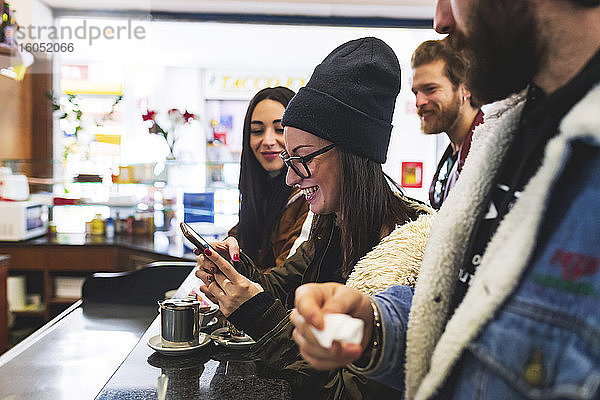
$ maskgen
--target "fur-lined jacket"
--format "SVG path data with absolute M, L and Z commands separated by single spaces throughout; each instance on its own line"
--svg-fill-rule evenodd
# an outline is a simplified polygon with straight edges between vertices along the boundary
M 600 281 L 600 119 L 600 86 L 596 86 L 562 118 L 557 136 L 547 142 L 541 166 L 527 184 L 490 241 L 461 304 L 451 315 L 449 303 L 476 219 L 486 206 L 493 179 L 516 132 L 525 101 L 524 94 L 511 97 L 486 109 L 486 122 L 475 131 L 472 147 L 459 181 L 441 209 L 433 227 L 413 298 L 401 287 L 394 287 L 375 297 L 382 316 L 384 331 L 383 349 L 378 363 L 363 374 L 399 388 L 406 386 L 406 399 L 452 398 L 457 399 L 551 399 L 591 399 L 600 397 Z M 407 297 L 412 298 L 412 307 L 402 304 Z M 407 318 L 406 343 L 402 338 Z

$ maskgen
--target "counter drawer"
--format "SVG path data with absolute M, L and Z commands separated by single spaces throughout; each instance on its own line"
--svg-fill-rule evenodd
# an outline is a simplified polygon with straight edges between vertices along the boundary
M 82 271 L 114 271 L 118 268 L 116 264 L 117 258 L 117 250 L 114 248 L 99 248 L 88 246 L 90 247 L 72 248 L 60 248 L 54 247 L 48 253 L 48 270 L 54 270 L 67 271 L 71 270 Z
M 25 248 L 7 247 L 0 247 L 0 253 L 10 255 L 10 263 L 12 269 L 30 269 L 39 270 L 45 267 L 47 260 L 48 252 L 40 248 L 33 248 L 29 247 Z

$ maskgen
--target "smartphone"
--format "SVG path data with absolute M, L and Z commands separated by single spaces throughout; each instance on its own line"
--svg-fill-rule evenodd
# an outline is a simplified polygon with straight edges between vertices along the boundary
M 191 228 L 192 227 L 183 221 L 180 225 L 181 230 L 184 236 L 193 244 L 200 250 L 205 250 L 203 249 L 209 248 L 213 251 L 217 252 L 210 244 L 210 243 L 199 234 Z

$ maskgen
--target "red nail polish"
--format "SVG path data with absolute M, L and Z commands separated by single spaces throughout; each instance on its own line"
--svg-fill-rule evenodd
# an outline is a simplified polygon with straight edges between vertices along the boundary
M 211 256 L 212 254 L 211 250 L 209 248 L 205 248 L 204 253 L 207 256 Z
M 233 260 L 237 262 L 238 260 L 239 262 L 239 256 L 240 255 L 236 254 L 233 256 Z

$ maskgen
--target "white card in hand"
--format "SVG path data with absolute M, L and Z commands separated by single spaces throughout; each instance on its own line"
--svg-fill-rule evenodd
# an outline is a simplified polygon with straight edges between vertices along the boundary
M 323 330 L 319 330 L 312 326 L 310 328 L 322 347 L 330 348 L 334 340 L 341 342 L 360 344 L 362 340 L 364 327 L 364 322 L 360 319 L 354 318 L 344 314 L 325 314 L 324 318 L 325 326 Z

